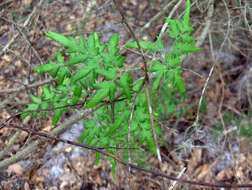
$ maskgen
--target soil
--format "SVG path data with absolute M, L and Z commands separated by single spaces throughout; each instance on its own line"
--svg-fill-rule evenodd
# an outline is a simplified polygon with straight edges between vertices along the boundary
M 251 9 L 252 5 L 249 1 L 224 1 L 214 1 L 214 13 L 211 19 L 209 34 L 201 46 L 203 50 L 186 57 L 182 64 L 183 76 L 187 89 L 186 100 L 177 109 L 186 109 L 179 118 L 174 114 L 169 115 L 161 111 L 159 125 L 163 132 L 163 136 L 159 139 L 162 159 L 160 166 L 156 156 L 149 154 L 143 161 L 148 168 L 176 177 L 182 171 L 182 179 L 198 181 L 214 184 L 251 184 L 252 178 L 252 116 L 252 13 Z M 45 31 L 49 30 L 78 38 L 81 34 L 85 38 L 91 33 L 98 31 L 101 42 L 107 42 L 113 33 L 119 33 L 121 55 L 126 56 L 127 69 L 132 70 L 131 76 L 135 77 L 142 75 L 141 71 L 134 69 L 142 66 L 143 62 L 138 53 L 128 50 L 123 45 L 132 38 L 127 28 L 122 22 L 120 14 L 111 0 L 90 0 L 86 1 L 76 0 L 18 0 L 2 0 L 0 4 L 0 120 L 4 121 L 15 113 L 23 111 L 30 100 L 29 93 L 37 94 L 41 93 L 41 87 L 25 88 L 21 91 L 9 91 L 5 89 L 17 89 L 43 80 L 50 79 L 49 75 L 39 75 L 33 71 L 36 66 L 47 63 L 50 59 L 54 59 L 55 54 L 60 46 L 45 36 Z M 168 189 L 175 182 L 146 173 L 130 169 L 118 164 L 115 178 L 112 177 L 111 163 L 107 160 L 103 160 L 96 166 L 95 161 L 95 153 L 69 144 L 48 140 L 36 149 L 32 154 L 26 155 L 20 160 L 0 170 L 0 189 L 6 190 L 13 189 L 22 189 L 26 190 L 39 189 L 55 190 L 60 189 L 117 189 Z M 148 28 L 143 27 L 171 1 L 157 0 L 126 0 L 119 3 L 129 24 L 133 28 L 139 39 L 153 41 L 158 36 L 166 18 L 174 7 L 177 2 L 173 5 Z M 196 30 L 192 33 L 195 37 L 199 36 L 204 28 L 209 5 L 207 0 L 198 1 L 192 0 L 191 17 L 191 24 Z M 37 131 L 52 132 L 52 113 L 48 113 L 46 120 L 29 118 L 26 122 L 17 117 L 10 121 L 18 125 L 32 128 Z M 0 163 L 16 154 L 38 138 L 25 132 L 20 132 L 19 136 L 2 158 L 0 155 Z M 77 142 L 83 129 L 83 122 L 79 121 L 59 136 Z M 5 149 L 17 130 L 5 127 L 0 129 L 0 152 Z M 172 189 L 214 189 L 191 184 L 177 183 Z M 172 18 L 180 19 L 186 7 L 185 0 L 173 14 Z M 76 113 L 64 114 L 59 123 L 62 124 Z M 167 50 L 172 44 L 166 33 L 163 37 Z M 199 114 L 198 107 L 206 81 L 207 85 Z M 198 115 L 199 117 L 197 128 L 193 127 Z M 164 99 L 167 95 L 163 94 L 159 97 Z M 146 56 L 151 56 L 151 52 L 147 52 Z M 212 68 L 214 72 L 209 76 Z

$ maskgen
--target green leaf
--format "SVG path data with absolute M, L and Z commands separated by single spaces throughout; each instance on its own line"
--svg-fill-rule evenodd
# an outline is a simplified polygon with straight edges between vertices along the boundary
M 176 72 L 174 81 L 175 85 L 180 93 L 180 94 L 184 94 L 186 90 L 184 85 L 184 81 L 182 77 L 181 78 L 180 74 L 177 74 Z
M 21 118 L 22 120 L 26 118 L 30 113 L 28 112 L 29 113 L 25 113 L 21 114 Z M 25 109 L 24 110 L 25 112 Z
M 173 68 L 174 68 L 179 65 L 182 61 L 179 57 L 175 57 L 170 55 L 169 56 L 165 56 L 165 59 L 168 64 Z
M 94 130 L 92 131 L 89 130 L 89 132 L 90 132 L 85 141 L 85 144 L 90 145 L 92 146 L 92 142 L 94 138 L 95 134 L 95 131 Z
M 64 64 L 64 55 L 63 57 L 60 51 L 58 51 L 57 54 L 57 62 L 60 64 Z
M 86 89 L 88 89 L 88 84 L 87 86 L 86 78 L 83 78 L 79 80 L 79 83 Z
M 38 104 L 28 104 L 28 108 L 27 108 L 23 111 L 30 111 L 28 110 L 33 111 L 34 111 L 38 110 L 40 105 Z M 32 115 L 35 119 L 37 116 L 37 112 L 33 112 Z
M 74 97 L 70 100 L 70 104 L 77 104 L 80 98 L 81 97 Z M 74 106 L 73 107 L 74 109 Z
M 24 109 L 24 112 L 29 111 L 35 111 L 39 109 L 39 104 L 28 104 L 28 107 Z M 23 119 L 29 115 L 30 114 L 32 113 L 29 112 L 27 113 L 25 113 L 21 115 L 22 120 Z M 33 112 L 32 114 L 35 119 L 37 115 L 37 112 Z
M 158 50 L 158 48 L 154 42 L 146 41 L 141 41 L 139 42 L 142 49 L 147 50 L 154 51 L 154 52 Z M 135 48 L 139 49 L 139 48 L 136 42 L 134 42 L 136 41 L 125 44 L 125 47 L 130 48 Z
M 57 92 L 57 95 L 59 93 L 64 96 L 67 96 L 69 92 L 69 88 L 67 87 L 70 85 L 64 85 L 65 80 L 66 81 L 65 79 L 62 85 L 61 85 L 56 88 Z M 62 100 L 62 98 L 59 99 Z
M 104 135 L 107 136 L 112 136 L 117 129 L 121 127 L 120 125 L 115 125 L 115 124 L 111 126 L 107 126 L 107 130 L 108 129 Z
M 56 77 L 58 72 L 60 68 L 60 66 L 58 66 L 58 67 L 53 69 L 51 72 L 51 75 L 54 79 Z
M 86 54 L 81 54 L 77 55 L 73 55 L 75 56 L 69 58 L 68 63 L 67 62 L 66 66 L 69 66 L 80 63 L 85 61 L 88 57 Z
M 182 54 L 182 52 L 176 47 L 174 47 L 174 48 L 170 54 L 171 56 L 176 57 L 183 55 Z
M 189 25 L 184 25 L 183 31 L 186 32 L 192 33 L 191 32 L 195 29 Z
M 32 94 L 30 94 L 30 97 L 33 102 L 37 104 L 41 104 L 42 102 L 42 100 L 41 99 L 37 97 Z
M 72 38 L 73 39 L 68 39 L 68 38 L 61 34 L 56 33 L 51 31 L 47 31 L 46 34 L 46 36 L 52 39 L 57 42 L 63 46 L 72 50 L 73 52 L 74 50 L 77 51 L 79 49 L 74 39 Z
M 179 21 L 180 20 L 175 20 L 176 22 L 177 27 L 179 34 L 180 35 L 183 31 L 184 33 L 184 27 L 183 22 Z
M 132 89 L 135 91 L 139 91 L 141 86 L 142 86 L 144 79 L 141 79 L 137 81 L 135 85 L 134 85 Z
M 114 101 L 116 89 L 116 84 L 113 82 L 111 82 L 111 84 L 109 88 L 109 99 L 112 103 L 113 99 Z
M 98 48 L 101 46 L 98 34 L 98 32 L 94 32 L 93 35 L 94 35 L 95 47 L 99 47 Z
M 195 52 L 201 50 L 201 48 L 197 47 L 193 44 L 181 43 L 178 42 L 176 45 L 176 47 L 180 49 L 180 52 L 181 50 L 183 54 L 187 54 Z
M 85 99 L 87 96 L 88 95 L 86 91 L 84 91 L 83 94 L 82 99 Z
M 68 71 L 67 70 L 65 67 L 61 67 L 58 72 L 58 83 L 60 86 L 63 82 L 65 78 L 65 76 L 66 76 Z
M 147 101 L 146 97 L 145 92 L 141 92 L 138 96 L 136 101 L 136 105 L 138 105 L 140 107 L 145 107 L 147 105 Z
M 156 93 L 156 91 L 158 88 L 162 79 L 163 79 L 164 75 L 164 71 L 158 71 L 157 73 L 157 77 L 153 84 L 152 91 L 154 93 Z
M 50 108 L 50 104 L 46 102 L 43 102 L 41 105 L 41 109 L 49 109 Z M 45 119 L 46 117 L 46 111 L 41 111 L 41 115 L 42 119 Z
M 79 41 L 80 50 L 83 52 L 86 50 L 85 41 L 83 37 L 84 36 L 80 36 Z
M 35 67 L 34 71 L 39 73 L 43 73 L 50 72 L 54 70 L 59 68 L 59 65 L 54 63 L 54 62 L 51 61 L 47 64 L 45 64 Z
M 183 22 L 184 26 L 190 26 L 190 11 L 191 5 L 190 0 L 187 0 L 186 3 L 186 9 L 185 13 L 183 17 Z
M 125 56 L 115 56 L 117 57 L 113 57 L 113 63 L 115 63 L 117 67 L 121 68 L 122 67 L 123 67 L 124 62 L 126 58 Z
M 150 72 L 165 71 L 166 70 L 166 66 L 161 63 L 157 61 L 155 61 L 152 63 L 152 67 L 149 69 L 149 73 Z
M 123 91 L 127 98 L 130 99 L 131 97 L 130 86 L 129 84 L 130 74 L 128 73 L 120 77 L 120 80 L 118 82 L 119 86 L 123 89 Z
M 120 67 L 118 68 L 122 67 L 125 60 L 125 56 L 112 56 L 110 55 L 106 52 L 102 52 L 100 55 L 102 56 L 103 60 L 102 60 L 104 64 L 104 67 L 107 68 L 116 67 Z
M 83 130 L 82 134 L 79 139 L 78 142 L 78 143 L 82 143 L 84 141 L 88 134 L 88 130 L 84 129 L 86 130 Z
M 181 42 L 184 43 L 193 43 L 195 40 L 193 36 L 192 37 L 189 33 L 185 33 L 180 35 L 181 39 Z
M 88 76 L 88 85 L 92 87 L 95 83 L 96 76 L 96 72 L 95 74 L 94 70 L 91 70 Z
M 29 110 L 34 110 L 34 111 L 39 109 L 39 106 L 41 105 L 37 104 L 31 104 L 30 108 L 28 105 Z M 37 112 L 33 112 L 32 114 L 33 118 L 36 118 L 37 116 Z
M 157 39 L 157 45 L 160 51 L 163 50 L 164 50 L 164 45 L 161 38 L 158 36 Z
M 80 85 L 75 85 L 73 88 L 73 93 L 75 97 L 80 97 L 82 92 L 82 89 Z
M 54 115 L 52 125 L 55 126 L 56 126 L 56 125 L 58 122 L 63 112 L 63 110 L 61 109 L 57 109 L 54 111 Z
M 100 153 L 98 152 L 96 152 L 96 166 L 98 166 L 100 158 Z
M 115 176 L 116 164 L 117 163 L 116 160 L 113 159 L 111 162 L 112 162 L 112 174 L 114 180 L 115 178 Z
M 48 88 L 44 85 L 42 87 L 42 96 L 41 97 L 45 100 L 51 100 L 53 98 L 53 94 L 51 94 Z
M 109 91 L 110 90 L 106 88 L 105 90 L 104 88 L 100 90 L 94 95 L 94 97 L 90 100 L 89 101 L 84 107 L 84 108 L 89 109 L 87 108 L 92 108 L 99 104 L 102 100 L 108 96 Z
M 83 67 L 78 71 L 77 71 L 71 79 L 72 84 L 73 83 L 87 76 L 93 68 L 94 67 L 89 66 L 85 66 Z
M 72 89 L 74 97 L 72 98 L 71 103 L 71 104 L 75 104 L 78 103 L 79 100 L 82 93 L 82 87 L 79 85 L 74 85 Z
M 94 32 L 93 36 L 94 34 L 95 45 L 97 49 L 98 47 L 99 53 L 102 53 L 104 50 L 106 46 L 106 44 L 100 44 L 100 42 L 99 37 L 97 32 Z
M 121 126 L 124 121 L 123 122 L 124 118 L 122 117 L 118 117 L 120 118 L 116 119 L 116 122 L 111 126 L 109 126 L 109 130 L 107 131 L 106 136 L 110 136 L 114 134 Z
M 105 77 L 107 81 L 108 80 L 113 80 L 117 77 L 116 72 L 117 74 L 117 69 L 115 68 L 111 68 L 113 69 L 109 69 L 108 71 L 101 69 L 96 69 L 96 72 L 101 75 Z
M 119 35 L 117 34 L 112 34 L 112 37 L 111 35 L 110 40 L 108 44 L 108 51 L 109 51 L 111 55 L 116 55 L 118 53 L 119 49 L 120 48 L 117 48 L 119 37 Z
M 97 55 L 96 43 L 94 38 L 94 34 L 90 35 L 89 34 L 87 41 L 87 49 L 89 56 L 92 56 Z
M 89 57 L 88 61 L 85 63 L 89 66 L 100 68 L 101 57 L 97 55 L 92 55 L 92 57 Z
M 115 83 L 112 81 L 105 81 L 103 82 L 97 83 L 92 86 L 96 89 L 99 88 L 103 89 L 101 88 L 110 88 L 112 83 L 113 84 Z
M 151 150 L 154 155 L 156 155 L 156 149 L 155 145 L 154 140 L 153 138 L 147 138 L 146 140 L 148 148 Z
M 175 39 L 178 38 L 179 34 L 179 29 L 177 27 L 177 23 L 178 21 L 168 18 L 166 18 L 166 22 L 168 23 L 168 28 L 171 30 L 167 30 L 168 34 L 170 37 Z
M 166 74 L 166 80 L 169 84 L 170 83 L 173 81 L 175 73 L 174 70 L 168 70 L 168 72 Z
M 54 102 L 53 107 L 56 108 L 57 108 L 54 112 L 54 115 L 52 125 L 55 126 L 58 122 L 64 110 L 65 111 L 69 111 L 69 108 L 65 107 L 67 108 L 58 108 L 59 107 L 65 106 L 69 103 L 66 102 L 68 102 L 68 98 L 66 96 L 65 98 L 61 99 L 63 98 L 58 99 L 61 101 L 59 102 Z

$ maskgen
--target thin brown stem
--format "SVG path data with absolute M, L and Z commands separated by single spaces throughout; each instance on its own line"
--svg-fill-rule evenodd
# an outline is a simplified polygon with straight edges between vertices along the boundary
M 154 142 L 156 147 L 157 156 L 160 163 L 162 162 L 162 161 L 158 144 L 157 138 L 154 127 L 154 120 L 153 116 L 152 109 L 149 92 L 149 84 L 150 84 L 148 72 L 147 62 L 141 46 L 139 41 L 134 32 L 128 23 L 124 15 L 123 11 L 120 6 L 117 2 L 118 1 L 114 0 L 113 1 L 116 7 L 119 11 L 122 18 L 122 22 L 125 24 L 129 31 L 132 36 L 136 42 L 138 47 L 140 50 L 141 56 L 143 60 L 144 64 L 145 80 L 144 80 L 146 96 L 147 100 L 150 117 L 151 126 L 153 138 L 154 138 Z

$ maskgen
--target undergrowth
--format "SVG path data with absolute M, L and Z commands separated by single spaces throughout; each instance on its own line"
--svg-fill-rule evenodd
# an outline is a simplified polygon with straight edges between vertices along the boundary
M 224 124 L 229 128 L 228 131 L 228 132 L 232 132 L 232 138 L 236 139 L 238 137 L 236 136 L 243 137 L 246 141 L 251 142 L 252 142 L 251 135 L 252 137 L 252 132 L 251 115 L 247 114 L 249 115 L 242 114 L 241 116 L 237 116 L 232 114 L 224 114 L 223 117 Z M 221 123 L 217 123 L 215 127 L 213 128 L 214 130 L 214 134 L 213 132 L 214 137 L 218 138 L 219 137 L 223 134 L 225 134 L 224 131 L 224 129 Z
M 57 79 L 57 85 L 44 85 L 42 88 L 42 94 L 38 96 L 30 94 L 30 97 L 33 103 L 27 105 L 26 111 L 35 111 L 43 109 L 54 109 L 54 114 L 52 124 L 55 126 L 64 112 L 68 112 L 72 109 L 76 109 L 75 104 L 83 103 L 83 109 L 92 109 L 92 117 L 84 122 L 84 129 L 79 141 L 91 146 L 104 147 L 112 146 L 121 147 L 141 147 L 148 148 L 153 154 L 157 153 L 151 129 L 151 125 L 147 99 L 144 88 L 147 84 L 151 92 L 150 97 L 153 109 L 153 115 L 155 120 L 154 125 L 157 136 L 161 137 L 162 133 L 157 121 L 172 114 L 180 118 L 181 110 L 177 110 L 177 105 L 181 104 L 186 97 L 186 90 L 184 81 L 181 75 L 182 69 L 180 65 L 182 61 L 181 57 L 200 50 L 199 48 L 194 45 L 194 39 L 191 35 L 193 29 L 190 25 L 190 1 L 187 0 L 187 7 L 182 20 L 166 19 L 168 26 L 168 36 L 173 39 L 173 45 L 168 51 L 163 40 L 159 36 L 155 42 L 147 41 L 140 41 L 140 45 L 143 50 L 153 53 L 153 59 L 148 61 L 148 70 L 144 71 L 151 77 L 149 81 L 144 78 L 133 78 L 130 72 L 126 72 L 125 65 L 125 61 L 126 57 L 120 55 L 120 49 L 118 48 L 119 38 L 118 34 L 112 34 L 110 38 L 109 42 L 102 44 L 99 39 L 98 32 L 94 32 L 85 39 L 81 36 L 77 42 L 73 37 L 69 38 L 57 33 L 50 31 L 46 31 L 46 36 L 63 46 L 64 50 L 58 50 L 55 60 L 51 60 L 46 64 L 38 66 L 33 70 L 38 73 L 50 73 L 53 78 Z M 124 149 L 122 155 L 124 160 L 128 160 L 130 155 L 132 162 L 141 163 L 142 154 L 140 149 Z M 125 47 L 139 49 L 137 41 L 125 44 Z M 116 156 L 118 150 L 111 148 L 106 151 Z M 30 114 L 35 118 L 39 114 L 27 112 L 22 115 L 23 118 Z M 115 171 L 116 161 L 111 158 L 107 158 L 111 160 L 113 171 Z M 41 111 L 41 118 L 46 119 L 46 111 Z M 96 155 L 98 164 L 100 157 L 99 152 Z M 155 55 L 160 55 L 157 59 Z M 133 116 L 131 120 L 131 113 Z

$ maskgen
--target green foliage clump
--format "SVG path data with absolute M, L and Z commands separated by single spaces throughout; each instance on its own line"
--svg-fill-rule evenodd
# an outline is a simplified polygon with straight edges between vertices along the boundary
M 83 109 L 93 109 L 92 118 L 84 122 L 85 129 L 80 137 L 79 142 L 83 142 L 87 145 L 106 147 L 107 146 L 126 147 L 130 146 L 133 147 L 144 145 L 154 154 L 156 154 L 155 144 L 152 136 L 150 119 L 146 96 L 143 90 L 144 85 L 147 85 L 145 79 L 133 79 L 130 74 L 124 71 L 125 57 L 120 55 L 118 46 L 119 40 L 118 34 L 112 34 L 108 43 L 101 44 L 97 32 L 90 34 L 86 40 L 81 36 L 77 43 L 74 38 L 69 38 L 61 34 L 48 31 L 46 36 L 57 42 L 65 48 L 67 56 L 60 51 L 57 52 L 56 61 L 50 60 L 47 64 L 36 67 L 34 72 L 43 73 L 50 73 L 53 78 L 57 79 L 57 85 L 42 86 L 42 94 L 38 97 L 31 94 L 30 97 L 33 103 L 29 104 L 25 111 L 35 111 L 41 109 L 54 109 L 53 123 L 54 127 L 58 122 L 64 111 L 70 111 L 74 104 L 84 103 Z M 187 0 L 187 6 L 186 11 L 182 20 L 165 19 L 168 24 L 168 36 L 174 40 L 171 52 L 168 55 L 165 51 L 165 45 L 161 38 L 157 38 L 157 42 L 144 41 L 140 41 L 140 45 L 143 50 L 148 50 L 154 54 L 163 54 L 164 58 L 150 60 L 147 73 L 155 75 L 155 79 L 150 80 L 150 86 L 152 90 L 151 97 L 152 105 L 156 102 L 156 108 L 153 112 L 155 119 L 155 129 L 157 136 L 161 136 L 161 132 L 157 122 L 159 113 L 165 114 L 165 106 L 169 107 L 167 115 L 176 112 L 175 106 L 181 102 L 177 96 L 185 97 L 186 91 L 184 81 L 181 75 L 182 71 L 180 64 L 182 61 L 181 57 L 201 49 L 193 45 L 194 39 L 190 34 L 193 30 L 189 23 L 190 15 L 190 1 Z M 132 122 L 130 128 L 130 142 L 127 142 L 130 116 L 132 108 L 134 110 Z M 158 92 L 167 93 L 166 99 L 163 104 L 157 97 Z M 129 48 L 139 48 L 136 42 L 132 42 L 124 45 Z M 123 149 L 123 159 L 128 160 L 128 149 Z M 139 153 L 140 149 L 130 149 L 132 155 Z M 106 150 L 112 154 L 116 155 L 116 150 L 111 148 Z M 46 116 L 46 111 L 41 111 L 41 116 L 44 120 Z M 112 159 L 112 168 L 115 169 L 116 161 Z M 132 162 L 138 162 L 137 157 L 132 157 Z M 31 113 L 27 112 L 22 115 L 22 119 Z M 37 117 L 37 112 L 32 112 L 33 117 Z M 99 161 L 100 156 L 97 152 L 97 164 Z

